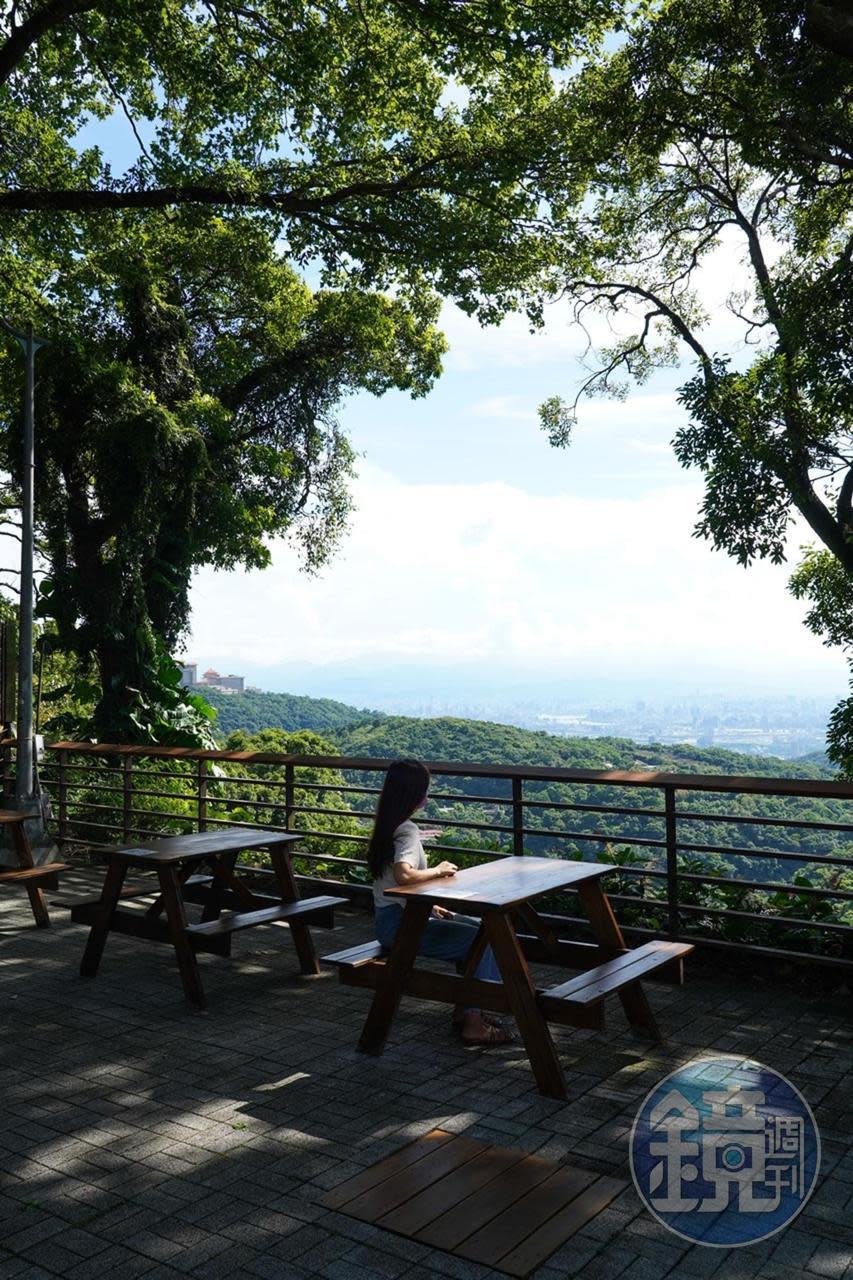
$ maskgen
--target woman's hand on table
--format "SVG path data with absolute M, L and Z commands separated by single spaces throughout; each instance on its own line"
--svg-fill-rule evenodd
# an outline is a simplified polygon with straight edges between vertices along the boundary
M 442 861 L 432 869 L 433 875 L 437 878 L 444 878 L 452 876 L 456 873 L 458 869 L 456 865 L 448 861 Z

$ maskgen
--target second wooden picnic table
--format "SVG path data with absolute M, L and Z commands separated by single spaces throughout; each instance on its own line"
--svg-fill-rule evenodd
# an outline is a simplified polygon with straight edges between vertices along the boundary
M 381 1053 L 402 994 L 511 1014 L 517 1023 L 539 1090 L 547 1096 L 566 1098 L 565 1078 L 547 1023 L 599 1029 L 603 1026 L 602 1003 L 606 994 L 617 993 L 632 1028 L 648 1038 L 660 1040 L 660 1030 L 638 979 L 659 969 L 680 982 L 682 957 L 693 947 L 660 939 L 629 950 L 600 881 L 613 867 L 603 864 L 511 854 L 487 864 L 465 869 L 450 877 L 411 887 L 386 889 L 385 895 L 404 904 L 403 918 L 387 961 L 383 964 L 374 944 L 325 958 L 338 966 L 343 982 L 375 987 L 375 994 L 358 1046 L 369 1053 Z M 414 967 L 420 941 L 435 905 L 481 918 L 481 924 L 461 976 Z M 531 905 L 534 899 L 560 890 L 578 894 L 594 943 L 559 939 Z M 579 976 L 542 991 L 535 987 L 525 953 L 548 962 L 583 970 Z M 492 947 L 503 982 L 478 980 L 473 974 L 487 945 Z M 515 918 L 524 922 L 524 935 L 517 933 Z
M 145 940 L 172 943 L 187 1000 L 202 1009 L 207 1005 L 195 954 L 198 949 L 228 956 L 232 933 L 258 925 L 282 921 L 288 923 L 302 973 L 317 974 L 320 968 L 308 924 L 333 927 L 333 907 L 346 904 L 346 899 L 325 895 L 300 900 L 291 862 L 292 848 L 301 837 L 296 833 L 234 827 L 158 839 L 144 845 L 106 849 L 108 867 L 102 892 L 99 898 L 72 904 L 71 920 L 92 926 L 81 964 L 81 976 L 92 977 L 97 973 L 109 932 L 123 933 Z M 277 890 L 274 896 L 253 891 L 236 872 L 237 858 L 241 851 L 262 851 L 269 854 Z M 156 872 L 156 884 L 124 886 L 128 870 Z M 151 896 L 154 891 L 156 900 L 144 910 L 122 910 L 119 902 Z M 191 924 L 186 913 L 186 903 L 202 904 L 201 921 Z M 205 867 L 209 874 L 198 874 Z

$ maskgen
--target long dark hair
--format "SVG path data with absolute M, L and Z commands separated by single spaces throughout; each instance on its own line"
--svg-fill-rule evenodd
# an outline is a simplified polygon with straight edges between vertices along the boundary
M 394 832 L 401 823 L 409 819 L 426 797 L 430 783 L 430 772 L 426 765 L 416 760 L 405 759 L 394 762 L 389 766 L 378 802 L 374 826 L 368 848 L 368 864 L 374 878 L 380 878 L 393 859 L 394 849 L 393 838 Z

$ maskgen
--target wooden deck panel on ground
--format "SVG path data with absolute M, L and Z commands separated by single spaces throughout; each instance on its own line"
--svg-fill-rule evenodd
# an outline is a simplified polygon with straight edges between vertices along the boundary
M 331 1191 L 325 1201 L 327 1207 L 520 1278 L 528 1275 L 604 1208 L 629 1184 L 623 1181 L 509 1149 L 492 1147 L 464 1135 L 456 1136 L 439 1129 L 430 1132 Z

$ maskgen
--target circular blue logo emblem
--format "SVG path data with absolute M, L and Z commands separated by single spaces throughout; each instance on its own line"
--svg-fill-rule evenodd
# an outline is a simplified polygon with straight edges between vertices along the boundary
M 820 1165 L 820 1137 L 811 1109 L 797 1089 L 779 1073 L 756 1062 L 728 1057 L 706 1057 L 692 1062 L 667 1076 L 647 1095 L 635 1119 L 630 1138 L 630 1164 L 635 1185 L 646 1206 L 663 1225 L 689 1241 L 721 1248 L 751 1244 L 779 1232 L 801 1212 L 814 1189 Z

